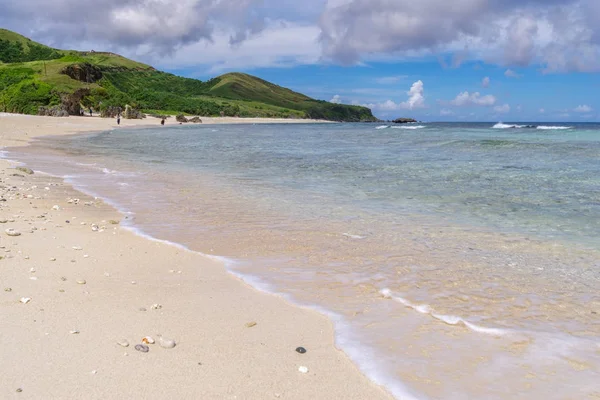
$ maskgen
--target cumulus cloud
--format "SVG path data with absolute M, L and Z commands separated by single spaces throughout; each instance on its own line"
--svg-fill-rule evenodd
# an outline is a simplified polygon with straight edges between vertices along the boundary
M 484 88 L 488 88 L 490 85 L 490 79 L 489 77 L 485 77 L 482 79 L 481 86 Z
M 504 74 L 506 77 L 511 78 L 519 78 L 523 76 L 514 71 L 510 69 L 507 69 Z
M 492 95 L 488 95 L 482 96 L 479 92 L 469 93 L 468 90 L 457 95 L 455 99 L 451 100 L 449 103 L 450 105 L 459 107 L 466 106 L 483 106 L 488 107 L 493 106 L 496 102 L 496 97 Z
M 511 108 L 508 104 L 504 104 L 499 106 L 494 107 L 494 111 L 497 113 L 506 113 L 510 112 Z
M 340 95 L 336 95 L 338 94 L 334 95 L 330 101 L 329 101 L 330 103 L 339 104 L 341 103 L 341 99 Z
M 412 0 L 329 0 L 319 23 L 325 56 L 343 63 L 353 63 L 370 56 L 393 53 L 404 56 L 412 54 L 454 54 L 455 65 L 460 65 L 466 57 L 476 57 L 505 66 L 525 66 L 533 63 L 542 64 L 546 72 L 569 71 L 600 71 L 600 7 L 597 0 L 454 0 L 429 0 L 416 2 Z
M 372 109 L 382 111 L 393 111 L 405 109 L 406 110 L 412 110 L 426 107 L 424 93 L 424 83 L 420 80 L 413 83 L 409 91 L 407 92 L 408 100 L 403 102 L 397 103 L 391 100 L 379 103 L 362 104 L 365 106 Z
M 588 113 L 594 110 L 592 108 L 588 105 L 579 105 L 572 111 L 579 113 Z

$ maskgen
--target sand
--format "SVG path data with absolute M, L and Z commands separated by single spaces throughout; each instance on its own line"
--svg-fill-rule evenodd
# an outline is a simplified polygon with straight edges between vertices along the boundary
M 0 398 L 57 399 L 392 399 L 387 392 L 367 379 L 343 352 L 335 348 L 333 327 L 330 320 L 314 311 L 294 306 L 279 297 L 259 292 L 228 273 L 222 263 L 202 255 L 138 236 L 121 226 L 124 216 L 101 201 L 78 192 L 57 178 L 39 173 L 31 175 L 14 169 L 14 164 L 0 160 L 0 179 L 0 225 L 0 353 L 1 367 Z M 115 120 L 85 117 L 53 118 L 0 114 L 0 147 L 25 145 L 39 135 L 60 135 L 109 129 L 116 126 Z M 142 353 L 133 349 L 148 334 L 158 342 L 158 333 L 177 342 L 173 349 L 162 348 L 158 343 L 148 345 L 150 352 Z M 157 119 L 139 121 L 121 120 L 121 127 L 159 123 Z M 157 218 L 168 218 L 168 210 L 157 210 Z M 7 236 L 5 229 L 16 229 L 21 236 Z M 237 122 L 241 119 L 218 118 L 220 122 Z M 294 350 L 300 345 L 308 351 L 301 355 Z M 259 119 L 242 121 L 247 123 L 273 122 Z M 118 345 L 121 340 L 128 340 L 129 348 Z M 309 368 L 307 373 L 298 372 L 301 365 Z M 31 298 L 26 304 L 19 301 L 23 298 Z

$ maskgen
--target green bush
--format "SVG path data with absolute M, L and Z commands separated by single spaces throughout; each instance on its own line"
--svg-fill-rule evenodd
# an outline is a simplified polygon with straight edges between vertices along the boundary
M 0 93 L 0 109 L 6 112 L 29 114 L 37 114 L 39 106 L 50 106 L 60 104 L 60 96 L 52 91 L 52 87 L 45 83 L 37 81 L 33 79 L 28 79 L 11 86 Z

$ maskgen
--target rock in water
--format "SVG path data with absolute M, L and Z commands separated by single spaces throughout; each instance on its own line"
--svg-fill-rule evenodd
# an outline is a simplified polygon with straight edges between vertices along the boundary
M 146 345 L 141 344 L 137 344 L 135 347 L 136 350 L 142 352 L 146 353 L 149 352 L 149 347 Z
M 16 169 L 29 175 L 34 174 L 34 171 L 29 168 L 20 166 L 21 167 L 16 167 Z

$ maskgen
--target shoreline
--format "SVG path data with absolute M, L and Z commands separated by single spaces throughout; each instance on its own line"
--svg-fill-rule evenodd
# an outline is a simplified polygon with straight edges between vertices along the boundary
M 331 398 L 358 399 L 393 398 L 383 388 L 368 380 L 344 352 L 335 347 L 333 321 L 316 311 L 293 305 L 282 297 L 270 295 L 252 287 L 228 271 L 225 265 L 197 252 L 187 251 L 156 239 L 148 239 L 110 221 L 124 218 L 112 206 L 79 192 L 61 179 L 41 174 L 26 175 L 15 170 L 6 159 L 0 162 L 0 177 L 4 184 L 2 214 L 8 221 L 2 228 L 18 229 L 22 234 L 16 238 L 2 234 L 5 259 L 0 261 L 4 288 L 0 311 L 8 326 L 0 334 L 3 344 L 4 376 L 0 391 L 6 398 L 20 390 L 30 398 L 91 398 L 124 397 L 163 398 L 168 396 L 200 398 Z M 116 128 L 115 120 L 85 117 L 54 118 L 0 114 L 0 147 L 24 146 L 36 137 L 88 133 Z M 158 332 L 178 342 L 174 349 L 164 349 L 152 343 L 148 354 L 132 349 L 146 334 L 156 338 Z M 121 127 L 150 126 L 143 120 L 122 120 Z M 307 348 L 307 354 L 298 354 L 294 350 L 298 345 Z M 116 343 L 126 338 L 131 346 L 124 348 Z M 32 299 L 24 305 L 18 300 L 25 297 Z M 298 371 L 301 366 L 309 368 L 307 374 Z

